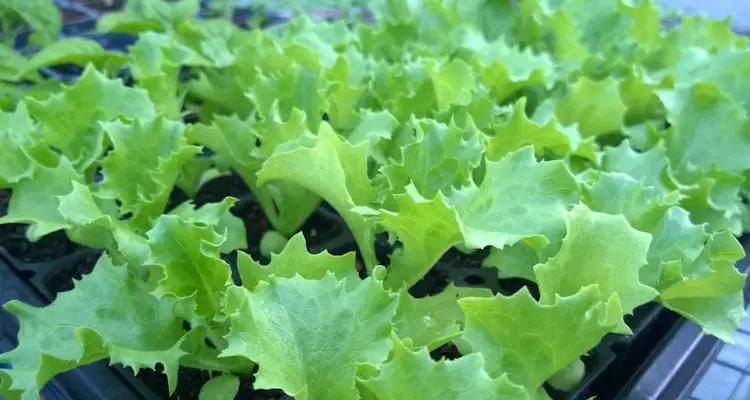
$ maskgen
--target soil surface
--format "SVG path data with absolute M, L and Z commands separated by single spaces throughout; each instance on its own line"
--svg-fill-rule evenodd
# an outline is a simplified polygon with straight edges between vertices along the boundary
M 93 269 L 100 256 L 100 252 L 86 252 L 88 253 L 74 260 L 70 264 L 51 271 L 45 276 L 41 278 L 42 282 L 49 293 L 54 296 L 61 292 L 69 291 L 74 288 L 74 279 L 78 280 L 82 279 L 83 275 L 90 273 Z
M 23 224 L 4 224 L 0 226 L 0 246 L 16 261 L 22 263 L 35 263 L 49 261 L 70 254 L 81 247 L 71 242 L 70 242 L 64 232 L 60 231 L 48 235 L 36 242 L 32 243 L 28 241 L 25 234 L 27 225 Z M 7 189 L 0 189 L 0 216 L 7 215 L 11 192 Z

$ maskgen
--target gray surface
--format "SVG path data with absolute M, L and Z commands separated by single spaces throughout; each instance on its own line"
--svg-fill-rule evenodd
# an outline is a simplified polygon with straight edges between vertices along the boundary
M 718 19 L 724 19 L 729 16 L 733 15 L 732 25 L 735 30 L 745 32 L 750 32 L 750 0 L 658 0 L 664 10 L 677 10 L 692 14 L 703 14 L 711 18 Z
M 690 400 L 750 400 L 750 318 L 746 318 L 742 323 L 740 329 L 735 336 L 735 345 L 724 344 L 713 362 L 701 378 L 691 394 Z

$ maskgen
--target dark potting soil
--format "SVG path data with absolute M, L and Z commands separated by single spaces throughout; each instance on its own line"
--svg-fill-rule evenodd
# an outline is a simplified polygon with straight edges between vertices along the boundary
M 34 263 L 52 260 L 71 253 L 81 247 L 71 242 L 70 242 L 64 232 L 60 231 L 52 233 L 33 243 L 28 241 L 25 234 L 27 227 L 25 224 L 4 224 L 0 226 L 0 245 L 7 253 L 17 261 L 23 263 Z M 10 189 L 2 189 L 0 192 L 0 217 L 7 214 L 11 193 Z
M 57 231 L 45 236 L 36 242 L 29 242 L 25 234 L 28 225 L 18 224 L 5 224 L 0 226 L 0 246 L 13 258 L 17 261 L 23 263 L 38 263 L 53 260 L 72 253 L 81 247 L 70 241 L 67 237 L 64 231 Z
M 0 189 L 0 215 L 5 215 L 7 212 L 11 193 L 9 189 Z
M 161 373 L 160 365 L 157 370 L 145 369 L 140 371 L 138 377 L 161 398 L 173 400 L 191 400 L 198 399 L 201 387 L 212 377 L 210 372 L 191 368 L 180 368 L 178 372 L 178 384 L 175 393 L 169 397 L 167 376 Z M 241 379 L 239 391 L 235 398 L 246 400 L 294 400 L 289 396 L 280 390 L 255 390 L 253 387 L 254 377 Z
M 89 9 L 101 12 L 108 12 L 120 10 L 123 7 L 125 0 L 68 0 L 68 2 L 77 5 L 84 6 Z
M 80 280 L 86 274 L 90 273 L 93 269 L 100 256 L 100 252 L 88 252 L 68 265 L 62 265 L 48 272 L 46 276 L 42 277 L 43 284 L 47 290 L 52 296 L 56 296 L 58 293 L 68 291 L 74 289 L 74 283 L 73 279 Z

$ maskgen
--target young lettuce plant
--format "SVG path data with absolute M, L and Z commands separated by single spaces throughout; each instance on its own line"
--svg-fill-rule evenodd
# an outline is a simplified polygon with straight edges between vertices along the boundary
M 0 223 L 28 223 L 27 238 L 34 241 L 54 231 L 65 229 L 72 241 L 92 247 L 117 251 L 115 240 L 109 235 L 100 235 L 101 224 L 115 224 L 123 228 L 114 231 L 127 235 L 142 236 L 165 210 L 182 166 L 200 152 L 200 148 L 187 144 L 182 123 L 158 117 L 145 91 L 124 86 L 121 81 L 108 79 L 90 66 L 78 82 L 42 102 L 30 98 L 20 104 L 16 111 L 7 115 L 7 126 L 2 136 L 13 161 L 2 171 L 2 180 L 12 191 L 8 214 L 0 218 Z M 232 202 L 227 202 L 222 228 L 231 227 L 229 246 L 246 247 L 244 228 L 240 220 L 230 214 L 228 210 Z M 184 204 L 173 211 L 187 217 L 194 213 L 189 205 Z M 75 202 L 69 196 L 83 196 Z
M 162 364 L 173 392 L 180 365 L 221 372 L 203 388 L 205 394 L 235 396 L 239 379 L 257 367 L 256 389 L 281 389 L 297 399 L 384 399 L 452 393 L 458 398 L 545 399 L 544 382 L 569 391 L 580 377 L 581 358 L 607 334 L 630 334 L 624 317 L 653 300 L 698 323 L 705 331 L 730 343 L 744 313 L 743 276 L 733 266 L 745 253 L 734 235 L 747 231 L 748 116 L 747 79 L 734 79 L 750 65 L 746 40 L 735 37 L 725 23 L 690 17 L 671 32 L 660 27 L 660 10 L 651 3 L 602 2 L 582 13 L 582 0 L 558 2 L 526 1 L 517 9 L 492 2 L 445 2 L 372 1 L 375 24 L 316 23 L 306 17 L 269 31 L 240 32 L 225 23 L 193 23 L 184 13 L 194 2 L 126 9 L 100 25 L 145 32 L 129 54 L 138 88 L 128 88 L 88 68 L 79 82 L 46 100 L 26 99 L 0 126 L 0 139 L 14 150 L 0 170 L 0 182 L 15 192 L 6 221 L 30 222 L 30 239 L 63 228 L 76 240 L 108 251 L 91 274 L 45 309 L 13 302 L 6 306 L 22 320 L 18 348 L 0 357 L 11 369 L 0 372 L 0 393 L 11 399 L 34 399 L 45 381 L 66 369 L 105 358 L 138 369 Z M 167 198 L 182 171 L 211 166 L 193 161 L 199 149 L 189 143 L 203 144 L 243 178 L 286 243 L 270 246 L 271 263 L 262 265 L 243 252 L 238 255 L 239 286 L 219 253 L 245 246 L 243 227 L 228 212 L 232 198 L 196 209 L 188 203 L 163 216 Z M 454 246 L 467 251 L 490 249 L 484 265 L 497 267 L 499 278 L 521 277 L 538 288 L 538 299 L 528 288 L 502 294 L 450 285 L 439 293 L 417 299 L 408 292 Z M 352 231 L 369 276 L 361 280 L 354 267 L 355 255 L 309 254 L 298 229 L 322 200 L 337 210 Z M 188 103 L 201 101 L 200 123 L 186 127 L 174 121 L 185 94 Z M 463 355 L 458 360 L 434 362 L 428 352 L 452 341 Z M 379 232 L 387 233 L 395 250 L 378 259 L 373 242 Z M 194 66 L 198 79 L 175 86 L 177 66 Z M 57 332 L 53 345 L 42 333 Z
M 621 315 L 616 295 L 603 304 L 597 285 L 589 285 L 570 297 L 559 297 L 550 305 L 537 302 L 524 290 L 512 296 L 494 296 L 482 289 L 450 288 L 441 294 L 419 299 L 383 288 L 384 267 L 375 268 L 373 276 L 360 280 L 354 268 L 355 255 L 308 254 L 303 235 L 295 235 L 281 253 L 274 255 L 265 267 L 241 252 L 239 265 L 242 287 L 232 283 L 229 266 L 218 256 L 224 237 L 211 222 L 186 220 L 177 215 L 163 215 L 147 233 L 143 264 L 114 264 L 108 256 L 102 256 L 93 272 L 77 282 L 73 291 L 61 293 L 52 304 L 41 309 L 13 301 L 5 307 L 19 317 L 22 326 L 18 348 L 0 357 L 13 368 L 1 371 L 0 391 L 9 399 L 34 399 L 42 385 L 57 373 L 104 358 L 137 370 L 161 364 L 173 392 L 179 365 L 221 372 L 225 385 L 210 381 L 203 390 L 232 397 L 236 394 L 238 377 L 247 377 L 257 363 L 256 389 L 279 388 L 298 398 L 330 398 L 355 399 L 371 392 L 379 398 L 393 398 L 394 394 L 439 389 L 492 399 L 531 399 L 545 380 L 587 351 L 609 330 L 614 329 Z M 457 361 L 431 361 L 427 349 L 459 336 L 475 351 Z M 575 327 L 574 331 L 550 330 L 547 325 L 555 320 Z M 518 337 L 530 329 L 536 331 L 534 347 Z M 506 357 L 502 354 L 525 354 L 543 349 L 545 357 Z M 41 337 L 51 330 L 57 332 L 55 344 L 47 344 Z M 300 340 L 312 336 L 318 340 Z

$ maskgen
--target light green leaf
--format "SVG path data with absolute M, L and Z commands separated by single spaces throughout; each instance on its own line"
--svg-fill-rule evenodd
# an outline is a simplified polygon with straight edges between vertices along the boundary
M 183 203 L 168 213 L 177 216 L 186 222 L 201 223 L 214 227 L 216 234 L 225 235 L 225 239 L 221 246 L 221 253 L 226 254 L 230 253 L 235 250 L 243 249 L 247 248 L 247 233 L 243 220 L 231 213 L 231 207 L 236 203 L 237 199 L 231 197 L 227 197 L 218 203 L 208 203 L 198 208 L 190 201 Z
M 55 65 L 66 64 L 75 64 L 85 66 L 91 63 L 101 68 L 106 67 L 116 70 L 125 60 L 125 56 L 120 53 L 106 51 L 99 43 L 93 40 L 80 38 L 67 38 L 55 42 L 45 47 L 31 58 L 26 66 L 18 72 L 17 78 L 21 79 L 42 68 Z
M 28 59 L 14 49 L 13 47 L 0 42 L 0 80 L 10 82 L 15 80 L 19 72 L 25 69 L 28 63 Z M 36 76 L 28 78 L 33 79 L 37 78 Z
M 527 102 L 526 98 L 521 98 L 514 105 L 512 115 L 506 123 L 493 126 L 494 135 L 488 138 L 486 156 L 491 161 L 496 161 L 509 153 L 530 145 L 534 147 L 534 154 L 542 157 L 546 148 L 560 155 L 567 154 L 579 143 L 565 132 L 554 117 L 542 124 L 532 120 L 527 116 L 525 111 Z
M 154 0 L 127 0 L 123 11 L 111 12 L 107 13 L 97 20 L 97 31 L 102 32 L 119 32 L 136 34 L 148 30 L 165 30 L 176 27 L 188 19 L 192 19 L 200 9 L 199 0 L 181 0 L 173 2 L 166 2 Z
M 459 217 L 466 244 L 471 248 L 482 248 L 490 245 L 499 248 L 524 240 L 538 250 L 550 243 L 558 242 L 564 234 L 565 227 L 562 210 L 577 203 L 579 198 L 579 186 L 562 161 L 553 161 L 535 162 L 532 147 L 526 147 L 508 155 L 496 162 L 487 162 L 485 178 L 478 187 L 473 185 L 456 192 L 448 198 L 448 203 L 456 207 Z
M 46 162 L 47 157 L 56 158 L 39 140 L 36 134 L 36 125 L 29 115 L 24 103 L 19 103 L 14 112 L 7 112 L 0 111 L 0 146 L 4 152 L 4 156 L 0 161 L 0 185 L 7 186 L 18 182 L 25 178 L 30 178 L 34 173 L 37 162 Z
M 94 248 L 107 250 L 115 263 L 128 263 L 129 267 L 136 269 L 139 274 L 146 273 L 142 266 L 148 259 L 150 255 L 150 249 L 145 238 L 133 231 L 126 221 L 118 221 L 116 205 L 111 200 L 103 199 L 92 193 L 89 187 L 73 181 L 73 189 L 70 193 L 59 197 L 59 212 L 69 226 L 66 232 L 68 236 L 72 241 Z
M 539 263 L 539 255 L 535 250 L 522 242 L 518 242 L 510 246 L 507 246 L 502 249 L 492 248 L 488 257 L 483 262 L 482 266 L 495 267 L 498 269 L 498 277 L 502 279 L 509 278 L 522 278 L 533 282 L 537 281 L 534 272 L 533 267 Z
M 184 353 L 181 349 L 181 342 L 185 334 L 181 320 L 173 315 L 174 303 L 171 299 L 158 299 L 149 293 L 144 284 L 129 275 L 126 268 L 113 265 L 107 257 L 103 255 L 91 273 L 76 283 L 74 291 L 61 293 L 51 305 L 42 308 L 38 308 L 16 301 L 8 302 L 4 307 L 19 318 L 21 328 L 17 348 L 0 356 L 2 362 L 10 364 L 13 368 L 0 371 L 4 387 L 7 380 L 12 381 L 11 388 L 2 395 L 18 395 L 25 400 L 38 399 L 38 393 L 44 384 L 58 373 L 108 357 L 115 363 L 120 363 L 136 370 L 145 367 L 154 369 L 157 363 L 162 364 L 169 379 L 170 393 L 175 390 L 179 360 Z
M 599 81 L 593 81 L 584 77 L 578 80 L 569 88 L 569 92 L 557 103 L 556 114 L 564 125 L 578 124 L 581 134 L 586 137 L 622 132 L 626 107 L 620 96 L 619 82 L 612 77 Z
M 669 207 L 676 204 L 679 199 L 678 192 L 672 192 L 666 196 L 662 197 L 656 188 L 646 186 L 629 175 L 617 172 L 604 172 L 596 175 L 596 180 L 592 183 L 582 185 L 583 191 L 582 201 L 593 211 L 615 215 L 622 214 L 627 220 L 630 225 L 639 230 L 649 232 L 654 223 L 662 217 Z
M 700 325 L 705 331 L 729 343 L 733 343 L 735 334 L 741 321 L 746 317 L 743 294 L 746 279 L 746 275 L 739 272 L 733 265 L 745 255 L 741 245 L 729 231 L 724 231 L 711 237 L 699 257 L 691 265 L 684 262 L 673 262 L 666 265 L 661 283 L 659 300 L 664 306 L 677 312 Z
M 298 147 L 288 151 L 279 151 L 269 158 L 258 173 L 258 184 L 263 186 L 266 182 L 279 181 L 290 182 L 305 188 L 318 195 L 334 207 L 344 219 L 354 235 L 368 270 L 372 269 L 376 263 L 373 246 L 374 236 L 373 224 L 352 209 L 357 206 L 366 206 L 375 200 L 376 192 L 370 181 L 367 170 L 368 152 L 369 147 L 366 142 L 353 146 L 337 135 L 327 123 L 322 123 L 314 147 Z
M 747 133 L 750 125 L 746 112 L 736 103 L 720 91 L 714 83 L 700 83 L 690 87 L 683 87 L 669 91 L 656 91 L 668 111 L 667 119 L 672 126 L 666 138 L 666 145 L 671 171 L 680 183 L 689 184 L 695 183 L 701 176 L 713 168 L 717 168 L 733 173 L 739 173 L 750 168 L 750 160 L 742 155 L 750 150 L 750 137 Z
M 510 381 L 505 374 L 493 380 L 484 369 L 484 359 L 481 354 L 470 354 L 453 361 L 443 360 L 435 362 L 430 357 L 428 350 L 423 348 L 414 352 L 394 336 L 393 341 L 394 350 L 390 360 L 381 366 L 376 377 L 358 381 L 374 394 L 377 400 L 426 399 L 443 398 L 461 400 L 479 399 L 494 400 L 530 400 L 531 398 L 526 390 Z
M 457 303 L 458 299 L 470 297 L 476 298 L 491 297 L 492 293 L 489 289 L 459 287 L 449 284 L 443 291 L 436 295 L 419 298 L 415 298 L 405 291 L 400 294 L 398 309 L 393 321 L 395 332 L 400 339 L 409 339 L 411 347 L 416 348 L 426 347 L 430 351 L 435 349 L 455 338 L 461 334 L 464 320 L 463 312 Z
M 100 123 L 123 117 L 130 119 L 139 118 L 150 121 L 155 115 L 155 110 L 145 91 L 126 87 L 120 79 L 110 80 L 89 65 L 75 85 L 65 88 L 62 93 L 57 93 L 42 102 L 31 97 L 25 100 L 31 116 L 38 120 L 44 128 L 43 135 L 46 142 L 69 157 L 80 171 L 87 168 L 103 153 L 103 134 Z
M 392 289 L 409 288 L 423 277 L 445 252 L 463 240 L 462 234 L 455 210 L 446 204 L 442 194 L 438 193 L 432 200 L 427 200 L 419 194 L 411 183 L 406 189 L 406 193 L 395 195 L 394 199 L 398 207 L 397 213 L 382 209 L 374 216 L 374 220 L 379 224 L 384 227 L 400 241 L 402 247 L 395 250 L 391 256 L 385 283 Z
M 239 390 L 240 383 L 238 377 L 230 375 L 221 375 L 213 378 L 204 384 L 199 393 L 199 400 L 234 400 Z
M 11 11 L 17 14 L 35 29 L 39 41 L 44 44 L 51 42 L 56 39 L 62 27 L 62 15 L 53 0 L 5 0 L 0 6 L 0 14 L 4 14 Z
M 662 277 L 663 263 L 678 261 L 685 264 L 689 264 L 695 261 L 701 253 L 705 244 L 710 238 L 703 225 L 695 225 L 691 222 L 688 212 L 678 207 L 670 207 L 660 218 L 655 220 L 648 226 L 641 228 L 646 232 L 651 233 L 653 239 L 647 255 L 648 265 L 640 270 L 640 280 L 644 283 L 653 287 L 658 287 L 658 283 Z
M 474 352 L 481 353 L 487 361 L 486 368 L 491 378 L 507 374 L 511 381 L 521 384 L 528 392 L 533 393 L 551 376 L 594 347 L 602 337 L 616 326 L 621 317 L 619 298 L 614 294 L 604 303 L 597 287 L 593 285 L 582 288 L 574 294 L 565 298 L 557 294 L 549 304 L 537 303 L 525 287 L 509 297 L 498 295 L 489 299 L 465 298 L 458 301 L 466 316 L 466 326 L 462 339 L 466 341 Z
M 399 123 L 387 110 L 377 111 L 361 110 L 359 117 L 359 122 L 351 132 L 346 135 L 347 139 L 353 146 L 365 141 L 369 141 L 374 146 L 383 139 L 389 139 L 393 131 L 398 127 Z
M 250 119 L 242 119 L 238 117 L 215 117 L 213 125 L 194 124 L 188 127 L 185 134 L 190 141 L 204 145 L 227 161 L 242 178 L 256 197 L 275 229 L 286 235 L 290 236 L 294 234 L 319 204 L 320 198 L 303 187 L 289 182 L 270 182 L 264 185 L 259 184 L 257 174 L 266 158 L 271 156 L 280 144 L 293 142 L 310 134 L 308 130 L 304 113 L 294 110 L 288 120 L 282 120 L 274 110 L 266 121 L 257 125 Z M 255 145 L 258 138 L 262 142 L 259 147 Z
M 729 229 L 738 234 L 743 230 L 740 224 L 740 216 L 743 203 L 740 194 L 740 188 L 745 180 L 744 176 L 717 169 L 713 169 L 704 175 L 692 186 L 681 188 L 684 196 L 680 202 L 681 206 L 690 212 L 692 221 L 696 223 L 708 223 L 707 231 L 714 232 Z
M 544 263 L 534 267 L 542 303 L 552 304 L 558 296 L 572 296 L 583 288 L 592 285 L 596 285 L 602 302 L 616 296 L 620 299 L 622 316 L 630 313 L 637 307 L 654 299 L 658 293 L 652 288 L 641 283 L 638 277 L 639 271 L 647 262 L 646 258 L 651 240 L 651 235 L 636 230 L 630 226 L 623 215 L 611 215 L 594 212 L 584 205 L 579 205 L 570 212 L 565 213 L 567 233 L 559 253 Z M 629 329 L 621 319 L 617 333 L 629 333 Z
M 83 182 L 83 177 L 74 169 L 67 157 L 61 156 L 55 166 L 51 167 L 37 165 L 32 176 L 21 180 L 17 183 L 11 186 L 12 194 L 8 209 L 8 214 L 0 218 L 0 224 L 11 223 L 25 223 L 29 224 L 26 235 L 30 241 L 36 241 L 48 234 L 70 226 L 58 211 L 58 196 L 66 195 L 73 190 L 73 182 Z
M 179 119 L 182 111 L 185 89 L 180 87 L 179 76 L 180 69 L 184 67 L 208 67 L 212 63 L 188 47 L 178 42 L 174 36 L 152 32 L 146 32 L 140 36 L 138 42 L 130 48 L 131 69 L 139 87 L 148 91 L 150 98 L 156 106 L 157 112 L 171 119 Z
M 293 236 L 279 254 L 272 254 L 268 265 L 264 266 L 254 260 L 247 254 L 242 252 L 238 253 L 237 267 L 244 288 L 252 290 L 262 281 L 268 282 L 271 277 L 290 278 L 298 275 L 306 279 L 316 280 L 321 279 L 328 273 L 332 274 L 338 279 L 345 279 L 352 278 L 357 279 L 355 267 L 355 253 L 351 252 L 341 256 L 332 255 L 325 251 L 315 254 L 310 254 L 307 249 L 305 238 L 301 232 Z
M 394 193 L 402 193 L 406 186 L 413 183 L 420 194 L 429 199 L 434 198 L 439 192 L 448 193 L 452 187 L 460 187 L 468 183 L 473 169 L 477 167 L 481 160 L 483 148 L 477 135 L 471 135 L 459 128 L 453 123 L 446 125 L 430 119 L 414 120 L 409 125 L 415 130 L 417 138 L 414 142 L 402 148 L 401 164 L 392 163 L 383 167 L 383 172 L 388 178 L 390 186 Z
M 211 157 L 196 157 L 189 160 L 183 165 L 177 181 L 176 186 L 185 192 L 189 197 L 194 198 L 205 184 L 216 178 L 231 175 L 231 170 L 222 161 L 220 156 L 215 155 Z
M 159 283 L 159 291 L 162 296 L 173 295 L 182 298 L 194 295 L 197 308 L 197 314 L 201 316 L 211 316 L 219 312 L 226 287 L 231 279 L 230 266 L 220 258 L 220 248 L 225 236 L 217 234 L 213 227 L 186 221 L 174 215 L 163 215 L 156 222 L 153 228 L 147 233 L 151 254 L 147 264 L 155 267 L 153 280 Z
M 498 101 L 502 101 L 526 86 L 541 85 L 550 88 L 554 82 L 554 72 L 555 65 L 551 57 L 547 54 L 536 54 L 529 48 L 522 50 L 518 46 L 509 45 L 504 37 L 500 37 L 478 51 L 476 65 L 481 73 L 481 80 L 492 92 Z
M 138 119 L 128 124 L 118 121 L 101 124 L 114 147 L 102 162 L 102 173 L 104 177 L 101 186 L 103 196 L 119 199 L 122 214 L 133 212 L 132 224 L 142 229 L 148 229 L 151 225 L 152 220 L 163 212 L 176 181 L 182 165 L 200 151 L 199 147 L 188 145 L 183 133 L 183 125 L 174 121 L 168 121 L 162 117 L 145 122 Z
M 739 106 L 747 111 L 750 110 L 750 97 L 748 93 L 750 85 L 746 79 L 737 79 L 738 74 L 742 75 L 750 72 L 750 54 L 747 50 L 747 43 L 738 42 L 739 47 L 729 46 L 715 54 L 711 54 L 706 50 L 694 47 L 689 47 L 679 52 L 679 58 L 666 70 L 661 74 L 666 74 L 667 81 L 673 81 L 676 87 L 685 88 L 695 85 L 709 84 L 714 85 L 723 93 L 731 97 Z
M 661 142 L 644 152 L 637 152 L 632 149 L 628 140 L 624 140 L 619 146 L 608 148 L 604 153 L 602 161 L 602 170 L 608 172 L 617 172 L 626 174 L 636 180 L 641 182 L 646 186 L 651 186 L 658 190 L 660 194 L 665 194 L 670 191 L 666 170 L 667 164 L 666 150 L 664 146 Z
M 470 66 L 460 59 L 454 59 L 448 64 L 438 70 L 437 65 L 427 69 L 434 88 L 438 111 L 447 111 L 452 105 L 461 106 L 467 106 L 472 100 L 472 96 L 476 83 L 476 79 Z
M 288 279 L 271 279 L 269 283 L 261 283 L 253 293 L 243 288 L 232 287 L 229 295 L 237 298 L 238 305 L 235 310 L 228 310 L 232 319 L 232 331 L 227 337 L 230 346 L 223 352 L 223 356 L 244 356 L 260 365 L 255 387 L 261 389 L 279 388 L 299 400 L 328 398 L 346 400 L 359 398 L 355 383 L 356 370 L 359 363 L 378 364 L 385 359 L 391 348 L 389 334 L 391 330 L 390 321 L 396 311 L 397 296 L 383 290 L 381 283 L 371 278 L 354 284 L 348 280 L 337 281 L 333 275 L 329 274 L 319 280 L 306 280 L 298 276 Z

